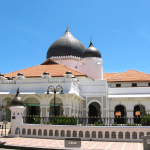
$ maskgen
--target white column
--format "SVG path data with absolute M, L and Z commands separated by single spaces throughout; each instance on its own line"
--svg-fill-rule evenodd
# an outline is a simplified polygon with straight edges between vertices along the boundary
M 63 104 L 63 115 L 65 116 L 66 115 L 65 110 L 65 106 Z
M 72 116 L 71 113 L 71 106 L 67 108 L 69 108 L 69 117 Z
M 48 109 L 49 111 L 49 106 L 46 106 L 46 117 L 49 117 L 49 112 Z
M 77 117 L 78 117 L 79 105 L 77 102 Z

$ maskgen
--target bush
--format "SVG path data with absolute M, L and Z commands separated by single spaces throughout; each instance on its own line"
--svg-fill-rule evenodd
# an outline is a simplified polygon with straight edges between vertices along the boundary
M 142 126 L 150 126 L 150 115 L 146 113 L 146 114 L 142 120 L 141 122 Z
M 65 125 L 68 125 L 69 121 L 68 122 L 68 117 L 65 122 Z
M 95 126 L 98 126 L 98 121 L 96 121 L 94 122 Z
M 59 122 L 59 123 L 61 126 L 63 121 L 62 120 L 62 117 Z
M 34 123 L 32 124 L 40 124 L 40 118 L 38 116 L 37 114 L 35 118 L 32 119 L 34 119 Z

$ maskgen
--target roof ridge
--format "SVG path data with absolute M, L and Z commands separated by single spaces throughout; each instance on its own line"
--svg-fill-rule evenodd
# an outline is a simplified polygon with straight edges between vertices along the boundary
M 144 73 L 142 74 L 150 75 L 150 74 L 143 72 L 132 69 L 128 70 L 130 71 L 131 70 L 137 72 Z
M 35 65 L 35 66 L 27 67 L 27 68 L 21 69 L 16 71 L 12 71 L 12 72 L 6 73 L 6 74 L 13 73 L 18 71 L 21 71 L 21 70 L 26 70 L 26 69 L 32 68 L 32 67 L 39 66 L 40 64 L 39 65 Z M 5 74 L 4 75 L 5 75 Z

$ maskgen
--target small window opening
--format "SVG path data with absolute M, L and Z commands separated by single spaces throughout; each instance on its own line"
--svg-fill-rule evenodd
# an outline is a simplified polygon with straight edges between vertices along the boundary
M 150 86 L 150 83 L 148 83 L 148 86 Z
M 132 87 L 137 87 L 137 83 L 132 83 Z
M 116 87 L 121 87 L 121 84 L 116 84 Z
M 78 68 L 76 65 L 75 68 Z

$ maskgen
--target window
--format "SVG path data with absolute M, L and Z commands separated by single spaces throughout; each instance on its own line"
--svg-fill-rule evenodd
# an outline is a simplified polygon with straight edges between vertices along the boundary
M 75 68 L 78 68 L 76 65 Z
M 148 83 L 148 86 L 150 86 L 150 83 Z
M 121 87 L 121 84 L 116 84 L 116 87 Z
M 137 83 L 132 83 L 132 87 L 137 87 Z

